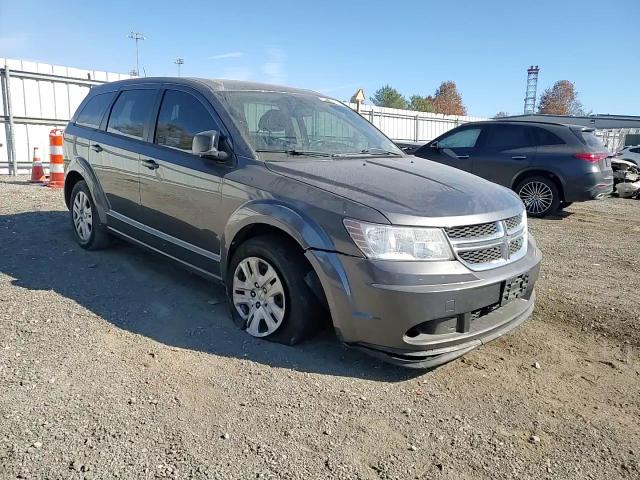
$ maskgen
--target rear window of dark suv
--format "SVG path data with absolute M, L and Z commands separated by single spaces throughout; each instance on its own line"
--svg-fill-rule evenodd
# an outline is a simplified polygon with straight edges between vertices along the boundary
M 573 133 L 580 139 L 582 143 L 591 148 L 597 150 L 602 151 L 606 149 L 600 139 L 590 130 L 584 130 L 572 129 Z

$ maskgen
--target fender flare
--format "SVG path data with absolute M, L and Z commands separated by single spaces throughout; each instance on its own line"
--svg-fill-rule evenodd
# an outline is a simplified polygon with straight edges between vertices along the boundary
M 229 217 L 221 239 L 220 256 L 220 267 L 221 275 L 225 275 L 228 262 L 228 255 L 232 244 L 238 233 L 246 227 L 258 224 L 266 225 L 280 229 L 294 239 L 303 250 L 316 249 L 335 251 L 335 247 L 331 239 L 319 225 L 308 217 L 290 206 L 273 200 L 260 199 L 249 202 L 240 207 Z
M 511 188 L 515 191 L 516 186 L 520 181 L 528 176 L 537 175 L 541 174 L 544 175 L 550 175 L 559 182 L 561 188 L 563 192 L 566 188 L 566 184 L 563 176 L 557 173 L 551 168 L 546 167 L 544 168 L 528 167 L 515 174 L 511 180 Z
M 101 223 L 106 224 L 107 220 L 106 213 L 110 210 L 108 200 L 101 186 L 93 169 L 88 161 L 82 157 L 76 156 L 70 161 L 65 174 L 65 185 L 67 177 L 73 172 L 79 174 L 84 180 L 86 182 L 96 206 Z

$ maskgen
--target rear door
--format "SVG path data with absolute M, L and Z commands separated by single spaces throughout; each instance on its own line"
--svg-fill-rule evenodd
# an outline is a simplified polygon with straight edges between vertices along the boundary
M 100 153 L 90 149 L 91 140 L 94 138 L 95 131 L 100 129 L 105 115 L 111 104 L 117 92 L 113 91 L 93 95 L 89 97 L 76 116 L 74 122 L 75 127 L 81 127 L 73 130 L 74 135 L 68 134 L 71 129 L 67 129 L 65 133 L 65 146 L 68 150 L 66 157 L 66 161 L 74 157 L 79 157 L 90 162 L 100 161 Z
M 164 90 L 157 117 L 155 131 L 150 138 L 153 142 L 148 147 L 141 158 L 140 187 L 143 223 L 150 237 L 148 241 L 178 258 L 218 275 L 221 228 L 219 206 L 220 206 L 222 177 L 231 170 L 231 160 L 224 162 L 199 157 L 191 153 L 192 141 L 195 134 L 204 131 L 215 130 L 226 136 L 219 119 L 209 102 L 197 92 L 187 87 L 173 86 Z
M 476 152 L 476 146 L 482 132 L 483 126 L 479 125 L 465 126 L 467 127 L 458 128 L 437 139 L 437 142 L 431 142 L 417 150 L 414 155 L 454 167 L 468 172 L 472 171 L 473 160 Z
M 519 172 L 523 171 L 535 160 L 536 148 L 531 126 L 510 124 L 486 125 L 484 134 L 474 154 L 472 173 L 491 181 L 508 187 L 512 187 L 512 182 Z
M 106 120 L 106 129 L 95 131 L 90 140 L 90 153 L 91 163 L 109 203 L 109 214 L 114 220 L 110 220 L 110 225 L 119 230 L 129 230 L 130 220 L 140 220 L 140 203 L 139 172 L 140 154 L 145 147 L 145 139 L 149 131 L 151 117 L 158 92 L 158 87 L 147 87 L 137 86 L 133 88 L 126 87 L 120 91 Z

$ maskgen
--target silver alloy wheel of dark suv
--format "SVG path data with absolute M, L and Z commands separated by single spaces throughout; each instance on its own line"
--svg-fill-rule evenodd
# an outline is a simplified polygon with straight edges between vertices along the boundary
M 516 191 L 525 205 L 526 210 L 529 216 L 536 217 L 544 217 L 557 211 L 560 203 L 559 192 L 557 187 L 554 181 L 548 178 L 539 176 L 534 176 L 524 180 L 516 187 Z

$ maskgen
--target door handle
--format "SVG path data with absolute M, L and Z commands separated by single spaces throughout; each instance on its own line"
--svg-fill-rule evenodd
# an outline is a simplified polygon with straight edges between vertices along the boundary
M 510 157 L 515 160 L 525 160 L 527 158 L 526 155 L 517 155 Z
M 143 160 L 142 163 L 144 166 L 152 170 L 158 169 L 160 165 L 156 162 L 154 160 L 148 159 L 147 160 Z
M 456 155 L 456 158 L 459 159 L 469 159 L 469 155 Z
M 103 151 L 103 148 L 98 144 L 92 144 L 90 148 L 94 151 L 98 153 Z

